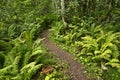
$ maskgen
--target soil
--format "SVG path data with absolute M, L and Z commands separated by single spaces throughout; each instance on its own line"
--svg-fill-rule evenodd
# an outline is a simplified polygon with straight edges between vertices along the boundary
M 50 40 L 48 37 L 49 31 L 48 30 L 44 30 L 41 35 L 43 39 L 44 38 L 43 42 L 42 40 L 42 44 L 47 48 L 48 48 L 48 50 L 52 53 L 58 58 L 60 59 L 58 60 L 63 60 L 65 63 L 69 65 L 68 70 L 67 68 L 67 73 L 66 74 L 70 76 L 68 77 L 73 77 L 68 80 L 88 80 L 87 77 L 87 76 L 84 72 L 84 68 L 82 64 L 76 60 L 75 61 L 75 57 L 71 54 L 65 51 L 58 46 L 58 45 L 51 41 Z

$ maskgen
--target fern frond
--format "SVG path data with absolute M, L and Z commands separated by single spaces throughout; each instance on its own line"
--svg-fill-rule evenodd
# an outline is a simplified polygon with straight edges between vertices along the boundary
M 23 73 L 26 72 L 32 67 L 36 64 L 36 62 L 32 62 L 26 65 L 20 70 L 21 74 L 25 74 Z
M 43 39 L 37 39 L 33 44 L 33 48 L 35 48 L 39 46 L 40 46 L 40 44 Z
M 23 66 L 24 66 L 28 64 L 30 59 L 31 53 L 30 51 L 29 51 L 25 53 L 23 61 Z
M 13 31 L 17 28 L 16 27 L 13 23 L 8 29 L 8 35 L 11 39 L 15 34 L 15 31 Z
M 100 54 L 102 53 L 98 50 L 99 51 L 94 51 L 95 56 Z
M 33 27 L 30 31 L 29 35 L 31 40 L 35 37 L 34 36 L 36 29 Z
M 35 74 L 38 69 L 42 66 L 42 64 L 34 65 L 37 63 L 34 62 L 32 62 L 26 65 L 20 70 L 20 74 L 24 77 L 24 80 L 30 80 L 33 74 Z
M 17 55 L 13 63 L 13 70 L 17 73 L 19 69 L 18 69 L 20 65 L 19 64 L 21 59 L 21 55 L 18 56 Z
M 36 65 L 30 69 L 28 71 L 27 76 L 26 74 L 27 80 L 30 80 L 32 76 L 36 73 L 37 70 L 41 68 L 42 64 L 37 64 L 39 65 Z
M 33 52 L 37 51 L 38 50 L 42 50 L 42 47 L 40 46 L 36 47 L 34 47 L 32 51 Z
M 110 59 L 112 52 L 110 49 L 105 50 L 103 53 L 102 53 L 93 57 L 92 59 L 103 60 L 101 59 L 109 60 L 110 60 Z
M 33 52 L 31 56 L 33 56 L 39 54 L 43 52 L 42 50 L 37 50 Z
M 110 45 L 108 44 L 112 44 L 110 43 L 115 40 L 116 39 L 118 39 L 116 38 L 120 36 L 120 32 L 116 33 L 114 33 L 110 31 L 111 32 L 109 32 L 105 35 L 107 36 L 104 43 L 101 47 L 100 51 L 103 52 L 104 52 L 104 50 Z
M 111 44 L 113 43 L 109 44 L 108 46 L 112 51 L 113 52 L 112 55 L 113 58 L 118 58 L 120 56 L 118 48 L 119 47 L 115 44 Z
M 13 64 L 15 58 L 17 54 L 16 53 L 16 49 L 14 47 L 5 57 L 4 67 L 5 66 L 9 66 L 7 65 Z M 19 54 L 19 53 L 18 52 L 18 54 Z
M 11 78 L 11 80 L 24 80 L 21 78 L 23 77 L 18 74 L 17 76 Z
M 109 65 L 113 67 L 114 68 L 120 69 L 120 64 L 118 63 L 113 63 L 109 62 L 105 64 L 108 65 Z
M 108 62 L 115 63 L 119 63 L 120 62 L 119 59 L 112 59 Z
M 81 46 L 88 49 L 89 52 L 89 49 L 94 50 L 98 50 L 98 44 L 95 38 L 94 40 L 93 37 L 89 36 L 82 37 L 83 41 L 81 42 L 84 44 Z
M 6 74 L 10 73 L 13 67 L 13 65 L 8 65 L 10 66 L 5 67 L 2 69 L 0 69 L 0 76 L 4 76 Z

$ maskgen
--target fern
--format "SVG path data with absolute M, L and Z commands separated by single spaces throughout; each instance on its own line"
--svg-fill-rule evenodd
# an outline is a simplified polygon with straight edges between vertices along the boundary
M 13 38 L 15 35 L 15 28 L 16 28 L 14 24 L 12 24 L 8 29 L 8 34 L 9 38 Z
M 19 65 L 20 67 L 19 63 L 20 65 L 21 55 L 18 56 L 17 55 L 13 63 L 13 69 L 14 73 L 18 73 L 19 71 Z
M 112 51 L 108 49 L 104 51 L 104 53 L 97 55 L 91 59 L 101 59 L 99 60 L 105 59 L 106 60 L 110 60 L 112 52 Z
M 35 50 L 37 51 L 33 52 L 31 56 L 33 56 L 39 54 L 43 52 L 42 50 Z
M 29 49 L 30 51 L 32 49 L 32 45 L 34 36 L 35 29 L 33 27 L 31 30 L 25 31 L 20 35 L 20 40 L 25 42 L 27 46 Z
M 26 52 L 24 56 L 22 57 L 24 57 L 23 60 L 23 66 L 27 65 L 28 64 L 30 59 L 31 53 L 29 50 L 28 52 Z
M 87 29 L 86 26 L 88 25 L 81 27 L 83 28 L 81 28 L 77 30 L 72 30 L 66 31 L 66 32 L 61 38 L 62 44 L 65 48 L 64 49 L 73 53 L 85 64 L 89 67 L 95 64 L 96 64 L 96 69 L 92 71 L 94 72 L 99 71 L 100 73 L 98 74 L 103 74 L 104 72 L 105 71 L 110 69 L 108 68 L 112 67 L 114 70 L 116 67 L 117 71 L 119 71 L 120 65 L 119 59 L 120 55 L 119 49 L 120 45 L 119 47 L 120 40 L 119 42 L 120 36 L 120 32 L 118 32 L 114 33 L 113 31 L 105 32 L 102 27 L 101 25 L 96 26 L 95 24 L 92 24 L 90 28 Z M 72 28 L 74 28 L 73 25 Z M 60 42 L 59 39 L 58 41 Z M 63 44 L 64 43 L 66 44 Z M 104 64 L 101 64 L 102 63 Z
M 37 72 L 37 70 L 41 68 L 42 64 L 37 64 L 39 65 L 36 65 L 30 69 L 29 70 L 27 74 L 27 80 L 30 80 L 33 75 Z
M 35 74 L 38 69 L 42 66 L 42 64 L 34 65 L 37 63 L 34 62 L 32 62 L 26 65 L 20 70 L 20 74 L 23 76 L 24 80 L 30 80 L 33 74 Z
M 117 59 L 111 59 L 110 61 L 105 64 L 106 65 L 111 65 L 111 66 L 116 68 L 119 69 L 120 67 L 120 62 L 119 64 L 120 61 Z
M 1 72 L 0 76 L 4 76 L 5 74 L 9 74 L 11 71 L 13 67 L 13 65 L 8 65 L 10 66 L 5 67 L 2 69 L 0 69 L 0 74 Z
M 31 80 L 32 76 L 36 73 L 38 69 L 40 69 L 42 65 L 47 64 L 49 64 L 50 61 L 46 55 L 47 54 L 45 49 L 40 46 L 39 44 L 42 39 L 39 39 L 34 42 L 33 43 L 33 39 L 34 35 L 33 34 L 35 30 L 34 29 L 32 30 L 23 32 L 20 37 L 17 38 L 13 40 L 8 44 L 5 43 L 7 42 L 2 43 L 2 39 L 1 42 L 2 46 L 4 43 L 5 45 L 3 46 L 10 45 L 11 49 L 11 51 L 10 49 L 8 53 L 5 49 L 0 52 L 0 58 L 1 56 L 0 60 L 4 61 L 1 63 L 0 64 L 3 64 L 1 65 L 0 74 L 1 72 L 0 77 L 0 79 L 5 80 Z M 11 47 L 11 42 L 13 45 L 13 47 Z M 51 58 L 50 56 L 49 58 Z
M 103 44 L 101 48 L 101 52 L 103 52 L 109 44 L 111 42 L 116 39 L 116 38 L 120 36 L 120 33 L 119 32 L 117 33 L 112 34 L 112 32 L 109 32 L 105 35 L 107 35 L 105 43 Z
M 41 46 L 40 45 L 40 44 L 42 40 L 43 40 L 45 39 L 38 38 L 38 39 L 34 41 L 33 45 L 33 49 Z
M 56 36 L 55 37 L 54 39 L 59 40 L 61 39 L 59 37 L 63 34 L 65 34 L 65 27 L 62 22 L 55 22 L 57 23 L 53 24 L 53 28 L 49 30 L 51 31 L 49 32 L 53 32 L 49 34 L 52 36 Z

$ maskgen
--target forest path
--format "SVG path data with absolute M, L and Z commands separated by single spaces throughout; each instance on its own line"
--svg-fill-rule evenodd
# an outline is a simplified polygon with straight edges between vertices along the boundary
M 75 57 L 71 54 L 63 50 L 56 44 L 50 41 L 50 39 L 48 37 L 49 31 L 48 30 L 44 30 L 41 34 L 42 38 L 44 38 L 44 41 L 43 39 L 42 43 L 47 49 L 48 47 L 48 50 L 52 53 L 58 58 L 61 60 L 65 61 L 67 65 L 68 63 L 69 66 L 67 72 L 67 76 L 68 74 L 71 78 L 72 75 L 72 79 L 68 79 L 71 80 L 88 80 L 86 74 L 85 75 L 84 70 L 82 64 L 75 60 Z

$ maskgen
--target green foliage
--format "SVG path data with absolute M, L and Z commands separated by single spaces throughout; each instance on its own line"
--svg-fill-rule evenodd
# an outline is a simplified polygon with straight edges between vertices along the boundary
M 120 5 L 120 1 L 118 0 L 66 0 L 65 3 L 65 13 L 64 17 L 67 24 L 65 27 L 61 21 L 61 15 L 60 10 L 61 12 L 60 0 L 2 0 L 0 3 L 0 74 L 0 79 L 3 80 L 31 80 L 34 74 L 36 74 L 37 70 L 41 70 L 42 66 L 48 64 L 53 64 L 55 60 L 49 60 L 51 57 L 51 55 L 48 55 L 46 51 L 43 47 L 39 45 L 41 39 L 36 39 L 41 31 L 51 26 L 52 27 L 50 36 L 52 36 L 51 39 L 58 43 L 61 43 L 61 46 L 66 50 L 74 54 L 81 62 L 85 64 L 86 68 L 86 70 L 90 73 L 94 73 L 94 74 L 93 78 L 98 77 L 96 78 L 100 80 L 100 78 L 104 79 L 104 80 L 108 79 L 109 80 L 118 80 L 120 77 L 119 72 L 120 74 L 120 31 L 119 27 L 120 19 L 120 8 L 119 10 Z M 49 74 L 43 78 L 47 80 L 56 79 L 57 79 L 57 71 L 55 71 L 51 74 Z
M 61 23 L 60 25 L 52 25 L 51 34 L 51 39 L 56 42 L 59 43 L 62 48 L 72 53 L 84 64 L 85 64 L 86 70 L 90 73 L 90 77 L 96 78 L 98 80 L 102 79 L 107 80 L 118 80 L 120 76 L 119 74 L 120 70 L 120 46 L 120 37 L 119 20 L 120 22 L 119 13 L 120 12 L 119 10 L 120 4 L 119 6 L 120 1 L 118 0 L 115 1 L 111 0 L 104 0 L 106 1 L 100 0 L 71 0 L 73 1 L 67 0 L 69 1 L 65 1 L 65 21 L 68 23 L 67 28 L 64 28 L 64 26 L 59 26 L 64 24 Z M 59 22 L 57 22 L 53 24 L 57 24 Z M 92 73 L 92 77 L 91 75 Z
M 36 34 L 34 35 L 38 36 L 39 32 L 41 32 L 41 30 L 48 27 L 52 22 L 53 20 L 54 22 L 54 15 L 52 15 L 51 8 L 51 4 L 48 4 L 52 1 L 50 0 L 43 0 L 45 1 L 39 0 L 20 0 L 10 1 L 6 0 L 8 1 L 1 1 L 0 6 L 1 7 L 0 10 L 0 15 L 1 13 L 0 18 L 1 16 L 0 21 L 0 37 L 11 38 L 15 38 L 19 36 L 20 36 L 20 34 L 24 31 L 29 30 L 27 29 L 32 29 L 34 27 L 36 30 Z
M 48 4 L 52 1 L 50 0 L 10 0 L 12 1 L 6 0 L 7 1 L 2 0 L 0 3 L 0 26 L 0 72 L 1 72 L 0 76 L 0 80 L 34 80 L 34 74 L 35 76 L 38 72 L 40 73 L 43 66 L 46 65 L 55 65 L 55 60 L 54 60 L 52 55 L 47 52 L 46 49 L 39 43 L 43 40 L 42 39 L 38 39 L 39 34 L 43 29 L 48 28 L 48 27 L 54 20 L 55 16 L 53 14 L 52 16 L 51 4 Z M 38 77 L 39 79 L 39 74 Z
M 120 32 L 112 31 L 108 31 L 109 27 L 105 26 L 106 28 L 102 27 L 102 25 L 97 25 L 94 23 L 89 23 L 86 21 L 82 21 L 81 25 L 79 25 L 79 27 L 75 25 L 69 24 L 69 29 L 64 33 L 59 34 L 55 34 L 55 31 L 59 28 L 64 29 L 63 27 L 57 26 L 55 25 L 56 28 L 53 27 L 52 30 L 51 34 L 54 34 L 50 36 L 52 37 L 52 39 L 58 40 L 56 41 L 59 43 L 60 43 L 62 48 L 74 54 L 81 62 L 85 64 L 87 72 L 91 73 L 89 74 L 95 73 L 93 77 L 93 78 L 106 79 L 115 80 L 119 79 L 119 75 L 115 72 L 119 73 L 120 67 L 120 61 L 119 56 L 120 58 L 120 50 L 119 52 L 120 45 L 119 47 L 120 41 Z M 110 76 L 111 70 L 114 75 Z M 62 36 L 60 37 L 56 37 L 56 36 L 60 35 L 58 36 Z M 116 76 L 116 78 L 112 77 L 115 76 Z M 53 37 L 54 36 L 55 36 L 55 38 Z M 105 75 L 108 74 L 110 75 Z M 59 33 L 58 31 L 57 33 Z M 105 73 L 107 74 L 104 74 Z
M 41 40 L 43 39 L 37 39 L 37 40 L 33 42 L 34 35 L 35 29 L 33 28 L 32 30 L 26 31 L 21 34 L 20 37 L 19 37 L 14 40 L 10 41 L 14 46 L 10 48 L 6 49 L 7 48 L 6 45 L 10 45 L 10 43 L 6 43 L 8 44 L 2 42 L 1 45 L 6 47 L 5 48 L 5 49 L 0 51 L 1 53 L 0 52 L 1 61 L 2 61 L 4 62 L 0 62 L 1 66 L 0 64 L 1 69 L 0 70 L 1 74 L 0 75 L 0 79 L 4 80 L 8 79 L 12 80 L 10 79 L 19 80 L 31 80 L 33 75 L 37 73 L 37 71 L 43 66 L 41 65 L 52 64 L 50 65 L 54 64 L 50 61 L 52 61 L 51 57 L 45 55 L 49 55 L 48 54 L 44 48 L 41 48 L 43 47 L 39 45 Z M 3 51 L 4 51 L 6 52 L 1 52 Z M 10 51 L 7 51 L 8 50 Z

